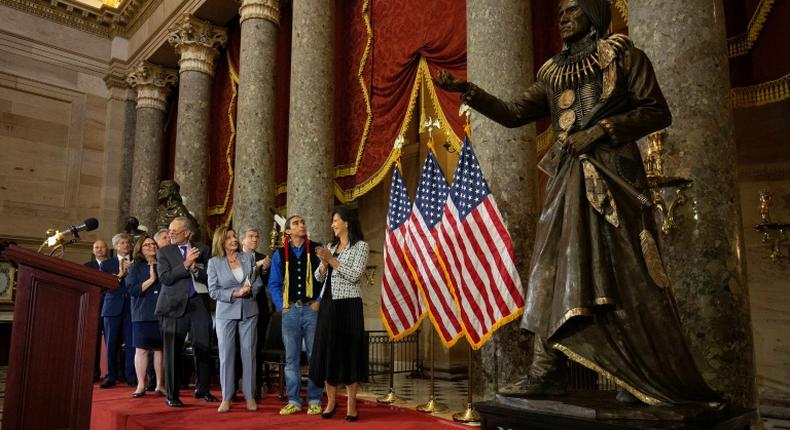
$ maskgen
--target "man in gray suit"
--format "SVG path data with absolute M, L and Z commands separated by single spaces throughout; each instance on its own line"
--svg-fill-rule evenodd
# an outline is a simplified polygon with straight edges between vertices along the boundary
M 157 255 L 158 265 L 158 275 L 162 286 L 155 313 L 160 319 L 160 324 L 164 346 L 164 376 L 167 395 L 166 404 L 171 407 L 183 407 L 179 397 L 178 383 L 175 373 L 177 360 L 183 348 L 186 333 L 189 332 L 196 360 L 197 378 L 195 396 L 209 402 L 219 401 L 209 392 L 211 367 L 210 353 L 212 321 L 209 311 L 206 266 L 210 253 L 208 247 L 201 243 L 190 241 L 193 226 L 187 217 L 177 217 L 169 224 L 169 234 L 171 244 L 160 249 Z

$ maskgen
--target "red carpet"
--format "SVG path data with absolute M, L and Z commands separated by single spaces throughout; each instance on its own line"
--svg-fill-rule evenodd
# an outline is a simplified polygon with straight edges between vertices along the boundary
M 220 414 L 215 411 L 219 403 L 209 403 L 192 398 L 192 391 L 183 390 L 180 397 L 187 407 L 181 408 L 170 408 L 165 405 L 163 397 L 149 393 L 138 399 L 131 398 L 132 388 L 124 386 L 103 390 L 96 386 L 93 395 L 91 430 L 188 429 L 192 430 L 205 429 L 219 430 L 228 429 L 236 430 L 253 429 L 286 429 L 291 430 L 319 425 L 321 430 L 342 429 L 408 430 L 425 429 L 468 429 L 469 427 L 414 411 L 360 401 L 358 406 L 359 420 L 352 423 L 345 421 L 345 397 L 338 396 L 339 405 L 335 416 L 331 419 L 322 419 L 320 415 L 308 416 L 305 412 L 288 416 L 279 416 L 278 411 L 285 404 L 270 394 L 258 403 L 259 409 L 254 412 L 247 411 L 243 401 L 233 403 L 230 413 Z M 215 395 L 219 396 L 219 391 L 213 391 Z

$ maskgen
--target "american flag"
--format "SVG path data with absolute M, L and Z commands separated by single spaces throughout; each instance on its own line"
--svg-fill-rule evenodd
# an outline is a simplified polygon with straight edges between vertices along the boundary
M 447 264 L 460 306 L 461 318 L 470 345 L 475 349 L 480 348 L 496 329 L 518 317 L 523 311 L 522 284 L 515 266 L 511 239 L 494 199 L 483 176 L 479 163 L 466 136 L 439 227 L 437 227 L 440 256 Z
M 445 346 L 450 347 L 463 336 L 463 329 L 459 317 L 458 304 L 450 284 L 450 279 L 444 264 L 437 255 L 436 227 L 442 219 L 442 213 L 450 188 L 432 151 L 430 150 L 423 167 L 414 204 L 407 224 L 407 248 L 417 274 L 422 292 L 436 330 Z
M 380 306 L 381 317 L 385 327 L 392 338 L 397 340 L 413 332 L 418 326 L 424 316 L 425 311 L 411 265 L 405 251 L 406 233 L 407 226 L 405 224 L 411 211 L 411 206 L 401 173 L 396 165 L 393 173 L 389 201 L 384 249 L 384 262 L 382 288 Z

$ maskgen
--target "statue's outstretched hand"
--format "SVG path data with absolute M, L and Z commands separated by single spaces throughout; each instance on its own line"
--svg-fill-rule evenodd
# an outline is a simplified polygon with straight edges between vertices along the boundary
M 466 92 L 469 87 L 469 83 L 464 80 L 458 79 L 454 76 L 445 70 L 441 70 L 434 78 L 434 83 L 441 88 L 447 91 L 452 92 Z

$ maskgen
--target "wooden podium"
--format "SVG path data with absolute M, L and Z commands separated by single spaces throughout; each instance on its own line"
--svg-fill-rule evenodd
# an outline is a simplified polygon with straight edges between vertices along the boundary
M 2 427 L 3 430 L 30 429 L 89 429 L 90 425 L 97 324 L 102 290 L 117 288 L 119 282 L 115 276 L 60 259 L 47 256 L 11 244 L 4 252 L 5 257 L 18 265 L 17 287 Z

